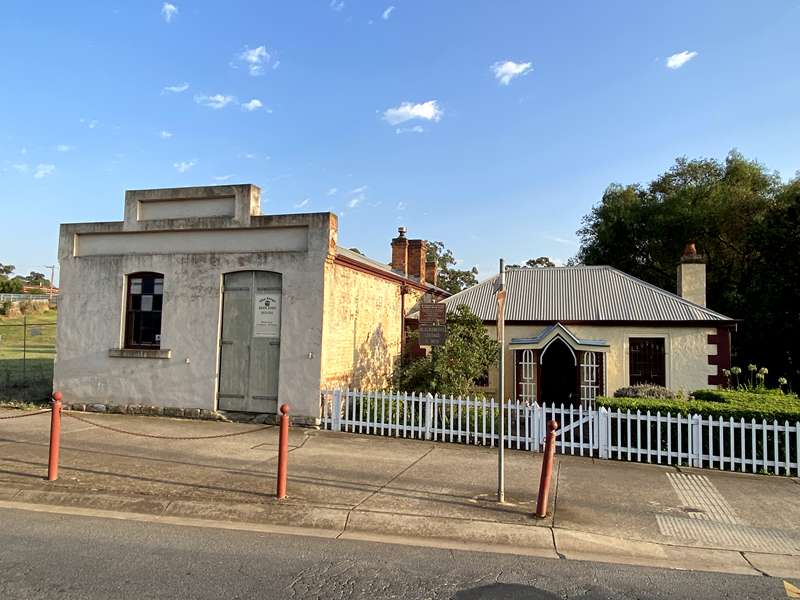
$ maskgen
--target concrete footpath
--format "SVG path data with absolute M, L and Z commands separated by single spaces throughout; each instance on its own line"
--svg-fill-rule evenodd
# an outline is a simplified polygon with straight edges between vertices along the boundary
M 495 502 L 497 449 L 293 428 L 290 434 L 288 499 L 279 502 L 274 498 L 277 461 L 277 428 L 243 424 L 84 413 L 76 413 L 90 423 L 63 416 L 60 477 L 57 482 L 46 482 L 50 414 L 0 421 L 0 506 L 208 527 L 220 527 L 560 558 L 675 568 L 800 578 L 800 479 L 557 456 L 550 515 L 542 521 L 533 517 L 542 455 L 518 450 L 506 452 L 506 504 Z M 182 437 L 242 433 L 236 436 L 199 440 L 175 440 L 122 434 L 104 426 L 145 435 Z M 22 413 L 0 408 L 0 417 Z

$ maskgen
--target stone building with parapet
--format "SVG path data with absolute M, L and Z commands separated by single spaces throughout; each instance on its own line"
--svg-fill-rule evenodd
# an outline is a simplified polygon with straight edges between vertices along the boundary
M 337 246 L 338 220 L 334 213 L 261 215 L 260 188 L 250 184 L 126 191 L 124 221 L 61 225 L 59 248 L 61 279 L 54 388 L 62 392 L 67 404 L 101 405 L 134 412 L 151 406 L 197 413 L 224 412 L 275 415 L 280 404 L 289 403 L 293 416 L 313 423 L 320 416 L 320 388 L 332 385 L 369 388 L 385 387 L 403 350 L 406 317 L 422 299 L 439 300 L 449 295 L 436 286 L 436 266 L 425 262 L 425 241 L 407 239 L 404 230 L 392 242 L 392 264 L 385 264 Z

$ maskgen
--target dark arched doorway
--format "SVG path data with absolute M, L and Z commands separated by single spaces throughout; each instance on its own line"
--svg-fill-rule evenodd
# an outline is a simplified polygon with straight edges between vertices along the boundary
M 575 355 L 571 349 L 561 338 L 557 337 L 550 342 L 543 351 L 541 358 L 541 402 L 568 405 L 577 403 L 576 393 L 577 389 L 577 368 Z

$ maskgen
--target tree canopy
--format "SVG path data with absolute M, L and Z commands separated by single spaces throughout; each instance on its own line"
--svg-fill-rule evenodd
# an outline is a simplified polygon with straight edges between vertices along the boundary
M 506 266 L 509 268 L 535 268 L 556 267 L 555 263 L 548 257 L 544 256 L 540 256 L 540 257 L 527 260 L 521 267 L 519 264 L 512 264 Z
M 463 290 L 476 284 L 478 271 L 476 267 L 463 270 L 455 268 L 458 263 L 451 250 L 447 249 L 442 241 L 427 241 L 427 248 L 426 261 L 436 261 L 439 274 L 438 277 L 438 286 L 453 294 Z
M 464 305 L 459 305 L 455 311 L 448 313 L 447 336 L 445 343 L 441 346 L 434 347 L 428 355 L 412 360 L 404 359 L 396 370 L 393 384 L 396 389 L 452 395 L 468 395 L 478 379 L 485 375 L 488 369 L 496 365 L 499 355 L 499 343 L 488 336 L 484 323 Z
M 699 252 L 707 257 L 707 305 L 712 309 L 742 321 L 733 337 L 734 364 L 742 365 L 752 363 L 769 367 L 771 376 L 787 376 L 800 384 L 800 258 L 800 179 L 783 184 L 778 174 L 733 150 L 724 160 L 679 158 L 671 168 L 648 184 L 609 185 L 600 201 L 584 219 L 579 231 L 580 247 L 576 260 L 589 265 L 607 264 L 670 291 L 676 292 L 676 268 L 686 242 L 694 242 Z

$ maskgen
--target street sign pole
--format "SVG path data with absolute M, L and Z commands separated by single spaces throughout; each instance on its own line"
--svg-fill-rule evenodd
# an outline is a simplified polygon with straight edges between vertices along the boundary
M 504 320 L 505 288 L 505 271 L 504 260 L 501 258 L 499 262 L 499 288 L 497 294 L 497 336 L 500 347 L 499 370 L 499 384 L 498 382 L 500 405 L 499 449 L 498 460 L 498 502 L 504 503 L 504 457 L 505 435 L 505 375 Z

